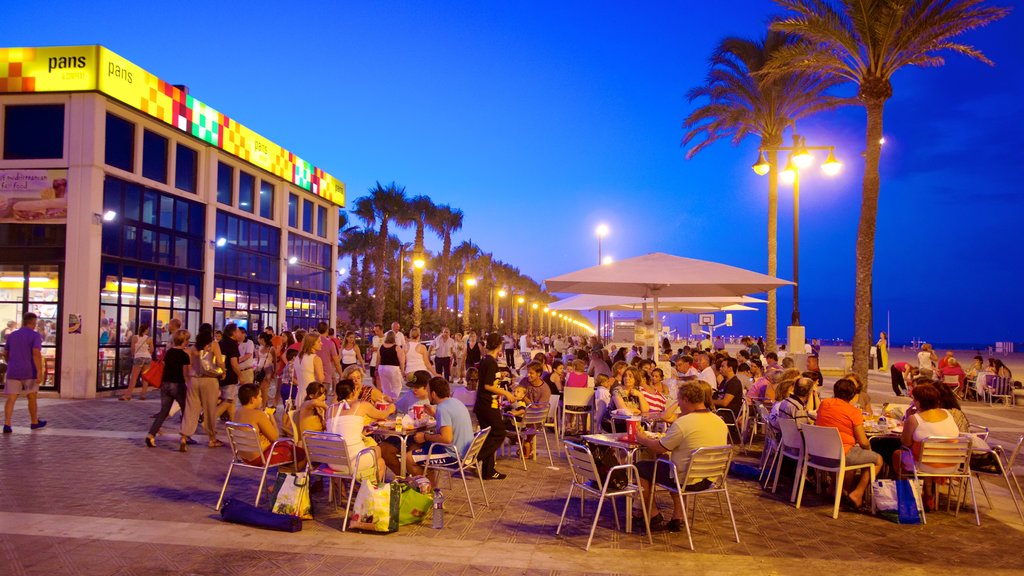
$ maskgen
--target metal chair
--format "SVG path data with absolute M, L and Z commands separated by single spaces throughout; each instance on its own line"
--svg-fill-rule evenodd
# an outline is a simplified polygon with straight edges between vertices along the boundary
M 742 449 L 742 442 L 739 431 L 737 416 L 731 409 L 725 408 L 718 408 L 715 412 L 725 423 L 728 429 L 729 435 L 728 437 L 730 445 L 734 444 L 738 439 Z
M 589 550 L 605 498 L 612 498 L 614 508 L 614 498 L 618 496 L 637 497 L 640 501 L 649 542 L 653 544 L 650 528 L 650 520 L 648 510 L 639 485 L 639 473 L 633 464 L 623 464 L 610 468 L 605 477 L 601 478 L 591 451 L 586 445 L 564 440 L 565 451 L 567 455 L 571 474 L 570 488 L 555 535 L 560 534 L 570 502 L 575 492 L 579 492 L 581 517 L 583 513 L 583 496 L 589 494 L 598 497 L 598 505 L 591 527 L 585 550 Z M 625 470 L 627 474 L 627 485 L 621 489 L 610 491 L 608 484 L 613 473 L 619 470 Z M 632 523 L 632 508 L 627 505 L 626 518 L 626 531 L 630 530 Z M 617 512 L 615 516 L 616 528 L 620 527 Z
M 796 501 L 796 508 L 800 508 L 801 505 L 807 470 L 812 468 L 837 474 L 834 505 L 832 515 L 834 519 L 838 518 L 840 500 L 842 493 L 841 487 L 846 473 L 852 471 L 866 468 L 870 469 L 870 480 L 873 484 L 875 480 L 875 469 L 873 464 L 847 465 L 845 459 L 845 451 L 838 429 L 830 427 L 823 427 L 806 424 L 801 427 L 804 443 L 803 473 L 800 474 Z M 874 501 L 872 501 L 872 512 L 874 512 Z
M 753 443 L 760 427 L 763 433 L 767 436 L 767 420 L 765 416 L 762 416 L 760 408 L 764 406 L 763 402 L 759 400 L 751 400 L 745 399 L 746 406 L 746 410 L 749 416 L 745 421 L 744 430 L 744 434 L 746 437 L 746 449 L 749 450 L 753 448 Z
M 583 416 L 586 420 L 586 425 L 585 430 L 589 430 L 593 427 L 591 406 L 594 401 L 595 389 L 591 387 L 586 388 L 574 387 L 567 387 L 563 389 L 563 398 L 562 396 L 563 408 L 560 429 L 564 438 L 566 429 L 566 421 L 568 416 Z
M 775 459 L 778 458 L 778 453 L 781 437 L 769 423 L 769 413 L 765 405 L 759 403 L 758 408 L 759 416 L 764 422 L 765 439 L 760 462 L 761 470 L 759 477 L 759 483 L 762 483 L 762 487 L 766 487 L 775 465 Z
M 959 399 L 964 399 L 965 397 L 961 387 L 960 377 L 955 374 L 948 375 L 943 375 L 942 382 L 950 388 Z
M 556 441 L 560 438 L 559 417 L 559 412 L 561 396 L 553 393 L 549 401 L 549 411 L 543 426 L 546 428 L 551 428 L 556 436 Z
M 657 478 L 657 467 L 664 465 L 670 467 L 673 484 L 652 483 L 651 494 L 648 509 L 653 510 L 655 492 L 659 488 L 678 495 L 683 498 L 691 497 L 694 501 L 694 513 L 696 505 L 696 498 L 701 495 L 712 494 L 724 494 L 732 525 L 736 542 L 740 542 L 736 523 L 727 486 L 727 477 L 733 454 L 732 445 L 715 447 L 704 447 L 693 450 L 682 482 L 680 482 L 676 465 L 670 460 L 663 457 L 656 460 L 654 478 Z M 683 516 L 690 548 L 694 551 L 690 522 L 684 502 L 682 502 Z M 712 483 L 711 487 L 701 490 L 690 490 L 691 480 L 698 481 L 705 478 Z
M 540 436 L 544 438 L 550 466 L 554 466 L 551 452 L 544 425 L 549 413 L 549 403 L 534 403 L 527 406 L 522 422 L 518 422 L 515 418 L 510 418 L 513 426 L 513 431 L 508 432 L 507 440 L 515 440 L 519 449 L 519 454 L 525 471 L 527 467 L 523 444 L 523 439 L 529 435 Z M 533 458 L 536 459 L 537 446 L 535 444 Z
M 432 468 L 440 472 L 448 473 L 450 483 L 453 473 L 459 473 L 466 493 L 472 517 L 475 519 L 475 513 L 466 478 L 466 471 L 474 470 L 480 482 L 482 492 L 484 497 L 485 505 L 490 505 L 480 470 L 480 464 L 478 458 L 479 453 L 491 429 L 487 427 L 475 433 L 473 439 L 464 455 L 460 455 L 458 449 L 453 444 L 432 443 L 428 452 L 425 467 L 425 474 L 429 473 Z M 457 463 L 453 465 L 430 465 L 431 456 L 447 454 L 454 451 Z
M 985 389 L 985 394 L 988 400 L 989 405 L 994 405 L 998 400 L 1002 400 L 1006 405 L 1013 405 L 1013 384 L 1011 378 L 997 377 L 989 377 Z
M 258 506 L 261 498 L 267 474 L 270 468 L 277 468 L 283 465 L 296 465 L 295 443 L 291 440 L 284 438 L 274 441 L 266 452 L 262 449 L 256 429 L 252 425 L 233 422 L 226 422 L 226 429 L 233 455 L 215 510 L 220 510 L 229 481 L 235 467 L 255 469 L 261 471 L 261 477 L 254 504 Z M 273 455 L 278 445 L 287 445 L 291 447 L 291 459 L 284 461 L 276 461 L 272 458 L 267 458 L 266 454 Z M 258 459 L 247 459 L 242 456 L 243 453 L 259 454 Z
M 980 519 L 974 486 L 974 478 L 970 469 L 971 444 L 974 437 L 967 435 L 956 437 L 929 437 L 922 441 L 918 458 L 903 459 L 904 466 L 909 465 L 915 483 L 922 478 L 946 478 L 968 482 L 976 518 L 976 524 L 980 526 Z M 922 465 L 934 470 L 938 467 L 946 468 L 939 472 L 932 471 L 926 472 L 921 469 Z M 962 499 L 957 497 L 957 507 L 954 515 L 958 515 Z M 922 523 L 926 523 L 925 511 L 921 510 Z M 902 470 L 900 474 L 901 478 L 907 475 L 908 470 Z M 949 506 L 951 496 L 947 500 L 947 510 Z M 910 453 L 903 447 L 904 452 Z
M 1019 439 L 1010 457 L 1008 459 L 1002 447 L 997 445 L 984 452 L 988 452 L 994 454 L 998 469 L 997 473 L 975 468 L 971 470 L 977 479 L 990 508 L 994 508 L 991 498 L 983 481 L 983 476 L 1002 477 L 1005 481 L 1018 514 L 1024 523 L 1024 509 L 1018 499 L 1024 500 L 1024 496 L 1020 491 L 1020 487 L 1012 473 L 1012 468 L 1024 442 L 1024 434 Z M 973 455 L 981 452 L 975 448 Z M 980 434 L 974 435 L 981 438 Z M 966 497 L 966 492 L 962 495 Z
M 806 472 L 804 468 L 805 442 L 795 420 L 788 418 L 779 418 L 778 423 L 781 430 L 781 441 L 774 471 L 774 481 L 772 487 L 772 494 L 776 493 L 779 476 L 784 458 L 790 458 L 796 462 L 796 466 L 790 500 L 791 503 L 796 501 L 797 492 L 802 476 Z
M 333 498 L 333 479 L 349 480 L 342 530 L 346 531 L 352 502 L 356 486 L 356 481 L 365 479 L 359 466 L 366 454 L 373 465 L 369 467 L 373 479 L 377 479 L 377 459 L 373 448 L 366 448 L 357 452 L 354 462 L 350 460 L 347 445 L 343 437 L 339 434 L 324 432 L 304 431 L 303 438 L 307 460 L 307 472 L 310 477 L 315 476 L 330 478 L 332 489 L 329 490 L 329 502 L 334 501 L 336 511 L 339 503 Z

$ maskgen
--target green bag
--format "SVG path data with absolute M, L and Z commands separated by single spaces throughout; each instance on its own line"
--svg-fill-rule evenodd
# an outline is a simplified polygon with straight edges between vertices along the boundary
M 391 486 L 397 491 L 400 484 L 400 506 L 398 517 L 399 526 L 403 526 L 422 522 L 427 516 L 433 505 L 433 497 L 429 494 L 424 494 L 404 483 L 396 483 Z

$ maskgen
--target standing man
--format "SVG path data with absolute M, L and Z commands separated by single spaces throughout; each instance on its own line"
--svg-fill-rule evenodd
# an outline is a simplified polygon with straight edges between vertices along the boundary
M 532 333 L 528 330 L 519 337 L 519 348 L 523 361 L 524 366 L 530 362 L 531 362 L 531 355 L 533 344 Z
M 375 386 L 379 388 L 379 383 L 377 379 L 377 368 L 379 364 L 379 351 L 384 339 L 384 333 L 380 323 L 375 323 L 372 332 L 370 350 L 371 355 L 370 366 L 370 372 L 371 380 Z
M 238 397 L 239 385 L 241 374 L 239 342 L 239 331 L 235 322 L 225 325 L 219 345 L 224 362 L 225 374 L 219 383 L 222 403 L 217 407 L 217 418 L 226 413 L 231 421 L 235 419 L 236 402 Z
M 490 431 L 479 453 L 481 479 L 487 480 L 499 480 L 504 479 L 508 476 L 495 470 L 495 453 L 505 441 L 506 433 L 499 397 L 503 396 L 513 401 L 514 395 L 501 387 L 498 378 L 498 365 L 497 358 L 502 346 L 501 336 L 496 331 L 487 335 L 485 343 L 486 353 L 479 363 L 479 382 L 474 409 L 480 428 L 490 427 Z
M 406 351 L 406 339 L 405 335 L 401 332 L 401 328 L 399 322 L 393 322 L 391 326 L 390 332 L 395 334 L 395 342 L 398 347 L 405 351 Z
M 26 394 L 32 430 L 43 428 L 46 424 L 45 420 L 38 419 L 37 400 L 39 388 L 43 381 L 45 375 L 41 353 L 42 336 L 36 331 L 38 316 L 33 313 L 26 313 L 23 317 L 22 327 L 12 332 L 7 336 L 3 350 L 8 366 L 4 391 L 7 396 L 5 407 L 5 419 L 3 429 L 4 434 L 13 432 L 11 425 L 14 407 L 19 394 Z
M 506 331 L 502 337 L 503 349 L 505 356 L 506 363 L 510 371 L 516 371 L 515 362 L 515 341 L 510 332 Z
M 451 337 L 449 328 L 443 328 L 439 337 L 435 338 L 431 346 L 434 353 L 434 367 L 437 374 L 443 376 L 445 380 L 450 380 L 452 361 L 452 355 L 454 350 L 455 342 Z
M 340 360 L 340 355 L 338 349 L 328 334 L 329 330 L 327 322 L 322 321 L 318 323 L 317 330 L 321 344 L 320 350 L 316 352 L 321 360 L 324 371 L 324 377 L 328 384 L 328 396 L 330 396 L 336 382 L 336 378 L 341 376 L 342 371 Z

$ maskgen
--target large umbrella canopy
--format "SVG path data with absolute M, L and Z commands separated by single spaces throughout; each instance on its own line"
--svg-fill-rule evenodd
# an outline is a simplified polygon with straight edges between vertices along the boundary
M 699 297 L 665 298 L 659 299 L 659 307 L 662 312 L 692 313 L 714 311 L 724 311 L 755 310 L 747 305 L 767 302 L 762 299 L 746 296 L 718 297 L 705 298 Z M 638 311 L 651 304 L 648 300 L 639 298 L 620 296 L 609 296 L 586 294 L 581 294 L 548 304 L 549 308 L 555 310 L 566 310 L 589 311 L 600 310 L 623 311 Z
M 789 281 L 727 265 L 661 253 L 652 253 L 603 265 L 599 265 L 545 280 L 545 286 L 548 292 L 618 296 L 630 296 L 635 298 L 672 297 L 696 297 L 705 298 L 729 296 L 739 296 L 791 285 Z

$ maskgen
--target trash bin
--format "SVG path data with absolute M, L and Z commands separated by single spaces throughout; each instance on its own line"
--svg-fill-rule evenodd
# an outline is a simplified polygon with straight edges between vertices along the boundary
M 837 353 L 841 358 L 844 371 L 847 373 L 851 372 L 853 368 L 853 352 L 839 352 Z

